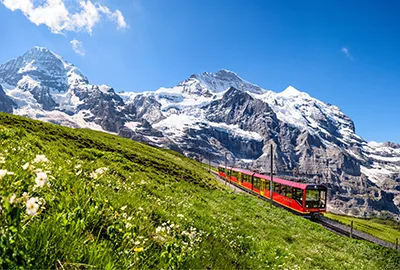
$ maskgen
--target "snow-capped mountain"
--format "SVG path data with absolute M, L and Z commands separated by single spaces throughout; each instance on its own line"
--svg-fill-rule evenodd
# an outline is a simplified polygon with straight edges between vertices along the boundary
M 330 207 L 333 211 L 358 215 L 369 215 L 383 211 L 399 216 L 400 209 L 400 146 L 392 143 L 382 143 L 367 142 L 356 134 L 354 122 L 337 107 L 318 100 L 290 86 L 282 92 L 267 90 L 243 80 L 234 72 L 223 70 L 213 73 L 206 72 L 194 75 L 172 87 L 144 93 L 116 93 L 113 88 L 105 85 L 92 85 L 79 69 L 66 61 L 60 56 L 44 48 L 34 47 L 23 55 L 0 66 L 0 110 L 73 127 L 84 127 L 115 133 L 125 137 L 176 150 L 190 157 L 203 158 L 222 163 L 226 152 L 230 164 L 269 172 L 269 147 L 273 144 L 275 160 L 274 171 L 287 178 L 324 183 L 330 188 Z

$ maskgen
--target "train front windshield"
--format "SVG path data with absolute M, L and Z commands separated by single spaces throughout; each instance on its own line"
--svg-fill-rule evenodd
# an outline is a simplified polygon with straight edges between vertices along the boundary
M 312 189 L 310 190 L 306 190 L 306 208 L 325 208 L 326 200 L 326 190 L 316 189 Z

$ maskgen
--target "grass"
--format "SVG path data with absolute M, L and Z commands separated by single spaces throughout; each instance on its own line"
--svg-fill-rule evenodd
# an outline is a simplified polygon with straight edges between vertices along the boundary
M 365 242 L 338 236 L 307 220 L 275 207 L 271 208 L 263 201 L 245 194 L 235 194 L 213 178 L 202 165 L 172 151 L 159 149 L 108 134 L 89 130 L 71 129 L 7 114 L 0 114 L 0 268 L 9 269 L 164 269 L 268 269 L 400 269 L 400 253 Z
M 366 219 L 358 218 L 347 216 L 338 215 L 330 213 L 327 213 L 325 216 L 330 219 L 335 220 L 349 226 L 352 220 L 354 229 L 370 234 L 385 241 L 395 243 L 397 237 L 400 242 L 400 224 L 396 222 L 391 220 L 373 219 Z

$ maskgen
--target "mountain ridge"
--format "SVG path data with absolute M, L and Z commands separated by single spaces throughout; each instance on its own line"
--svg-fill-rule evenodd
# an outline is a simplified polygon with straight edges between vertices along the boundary
M 256 168 L 269 171 L 269 147 L 273 144 L 275 160 L 274 170 L 289 178 L 325 183 L 330 189 L 330 207 L 332 211 L 360 216 L 387 211 L 398 217 L 400 206 L 400 147 L 390 143 L 384 144 L 369 143 L 356 134 L 354 122 L 336 106 L 321 101 L 291 86 L 278 93 L 264 89 L 243 79 L 233 71 L 221 70 L 214 73 L 206 72 L 192 75 L 175 86 L 142 93 L 117 93 L 112 87 L 105 85 L 92 85 L 79 69 L 66 61 L 60 56 L 45 48 L 35 47 L 22 56 L 0 65 L 0 110 L 72 127 L 80 127 L 101 130 L 158 146 L 173 149 L 193 158 L 223 162 L 225 153 L 229 154 L 227 163 L 251 169 Z

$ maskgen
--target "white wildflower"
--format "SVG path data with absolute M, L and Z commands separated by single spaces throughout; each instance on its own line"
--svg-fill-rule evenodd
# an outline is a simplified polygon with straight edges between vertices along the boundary
M 1 156 L 0 157 L 0 164 L 5 164 L 5 157 Z
M 29 215 L 34 216 L 37 212 L 39 208 L 38 199 L 37 197 L 31 197 L 31 198 L 27 200 L 26 205 L 26 210 Z
M 127 208 L 126 204 L 125 206 L 121 207 L 122 212 L 123 211 Z
M 36 155 L 35 160 L 34 158 L 33 163 L 43 163 L 48 162 L 48 160 L 45 155 Z
M 14 174 L 16 173 L 12 172 L 5 170 L 0 170 L 0 180 L 6 175 L 16 175 Z
M 46 173 L 44 172 L 38 172 L 36 175 L 36 177 L 35 182 L 37 187 L 44 187 L 47 182 L 48 182 L 48 178 Z
M 28 163 L 26 163 L 21 167 L 25 170 L 27 170 L 30 166 L 30 164 Z
M 182 218 L 185 216 L 181 214 L 177 214 L 177 217 Z
M 14 203 L 16 198 L 16 194 L 14 194 L 10 197 L 9 202 L 11 204 L 13 204 Z
M 95 170 L 95 171 L 90 173 L 90 177 L 94 179 L 96 179 L 106 172 L 107 170 L 108 172 L 108 168 L 104 167 L 102 167 Z
M 104 167 L 103 167 L 96 169 L 96 171 L 95 172 L 101 175 L 102 174 L 104 174 L 107 170 L 108 172 L 108 168 Z
M 99 175 L 95 172 L 91 172 L 89 176 L 94 179 L 97 179 Z
M 128 222 L 128 224 L 127 222 L 125 227 L 128 229 L 132 226 L 132 224 Z

